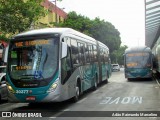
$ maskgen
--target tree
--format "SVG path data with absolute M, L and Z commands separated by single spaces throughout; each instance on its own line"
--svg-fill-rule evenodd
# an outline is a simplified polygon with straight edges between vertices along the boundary
M 81 32 L 90 36 L 91 36 L 93 35 L 89 33 L 90 25 L 91 27 L 92 21 L 88 18 L 86 17 L 81 15 L 77 15 L 77 13 L 73 11 L 73 12 L 68 13 L 67 18 L 63 23 L 59 23 L 58 26 L 63 27 L 69 27 Z
M 0 42 L 3 41 L 8 42 L 9 40 L 4 34 L 0 34 Z
M 118 30 L 110 23 L 103 20 L 98 19 L 100 18 L 96 18 L 93 20 L 91 20 L 87 17 L 81 15 L 77 15 L 77 13 L 73 11 L 73 12 L 68 13 L 68 16 L 64 23 L 60 23 L 59 26 L 64 27 L 69 27 L 79 31 L 92 37 L 102 42 L 108 46 L 110 50 L 111 53 L 115 50 L 119 49 L 121 42 L 120 38 L 120 34 Z
M 123 55 L 125 51 L 128 47 L 125 45 L 123 47 L 122 45 L 119 49 L 112 52 L 111 57 L 112 63 L 117 63 L 121 65 L 125 64 L 124 63 L 124 59 Z
M 18 32 L 21 32 L 31 27 L 31 24 L 39 19 L 40 17 L 45 15 L 45 11 L 43 7 L 40 5 L 42 1 L 42 0 L 8 0 L 0 0 L 0 31 L 4 33 L 5 34 L 14 34 Z
M 121 42 L 120 38 L 120 34 L 118 30 L 116 29 L 115 28 L 112 24 L 103 20 L 98 19 L 100 18 L 95 18 L 92 23 L 93 23 L 90 31 L 90 35 L 91 33 L 93 37 L 98 40 L 102 42 L 108 46 L 111 53 L 115 50 L 119 49 Z

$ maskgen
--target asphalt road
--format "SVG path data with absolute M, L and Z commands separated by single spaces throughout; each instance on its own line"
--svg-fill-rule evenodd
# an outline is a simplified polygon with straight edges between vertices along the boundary
M 32 114 L 29 114 L 31 118 L 22 118 L 25 119 L 37 119 L 41 120 L 42 119 L 71 120 L 99 120 L 136 120 L 134 119 L 143 120 L 160 120 L 157 116 L 156 111 L 160 111 L 160 88 L 155 80 L 145 79 L 141 79 L 129 81 L 124 78 L 124 72 L 122 68 L 120 72 L 113 72 L 108 84 L 103 84 L 99 85 L 98 89 L 94 91 L 90 90 L 84 93 L 84 94 L 77 103 L 72 103 L 71 101 L 67 101 L 59 103 L 51 103 L 41 104 L 29 105 L 25 103 L 10 103 L 4 102 L 0 104 L 0 111 L 4 112 L 7 111 L 12 111 L 12 117 L 8 117 L 2 118 L 1 116 L 0 120 L 7 119 L 22 119 L 21 116 L 25 117 L 27 112 L 28 117 L 28 113 L 34 113 L 38 116 L 42 115 L 42 118 L 32 118 Z M 22 114 L 16 114 L 16 112 L 20 113 Z

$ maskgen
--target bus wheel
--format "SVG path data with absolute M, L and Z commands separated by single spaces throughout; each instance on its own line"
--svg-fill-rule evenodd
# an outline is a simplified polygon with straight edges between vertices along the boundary
M 77 102 L 79 100 L 80 92 L 80 88 L 78 84 L 77 84 L 76 89 L 75 93 L 76 92 L 74 97 L 73 98 L 73 102 Z

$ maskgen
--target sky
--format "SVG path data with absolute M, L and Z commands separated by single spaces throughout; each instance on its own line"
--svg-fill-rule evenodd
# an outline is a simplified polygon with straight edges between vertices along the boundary
M 61 8 L 65 8 L 64 11 L 68 13 L 72 11 L 74 11 L 78 14 L 80 14 L 90 18 L 91 19 L 98 17 L 102 20 L 108 21 L 109 22 L 114 25 L 116 29 L 120 32 L 120 35 L 122 43 L 121 45 L 126 45 L 129 47 L 136 46 L 140 46 L 145 45 L 145 9 L 144 0 L 62 0 L 61 2 L 57 1 L 57 6 Z

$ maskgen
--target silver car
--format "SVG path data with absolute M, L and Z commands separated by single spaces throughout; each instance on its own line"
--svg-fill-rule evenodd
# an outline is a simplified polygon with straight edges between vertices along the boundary
M 3 100 L 7 100 L 8 92 L 6 82 L 6 66 L 0 66 L 0 101 Z
M 120 67 L 119 64 L 112 64 L 112 71 L 120 71 Z

